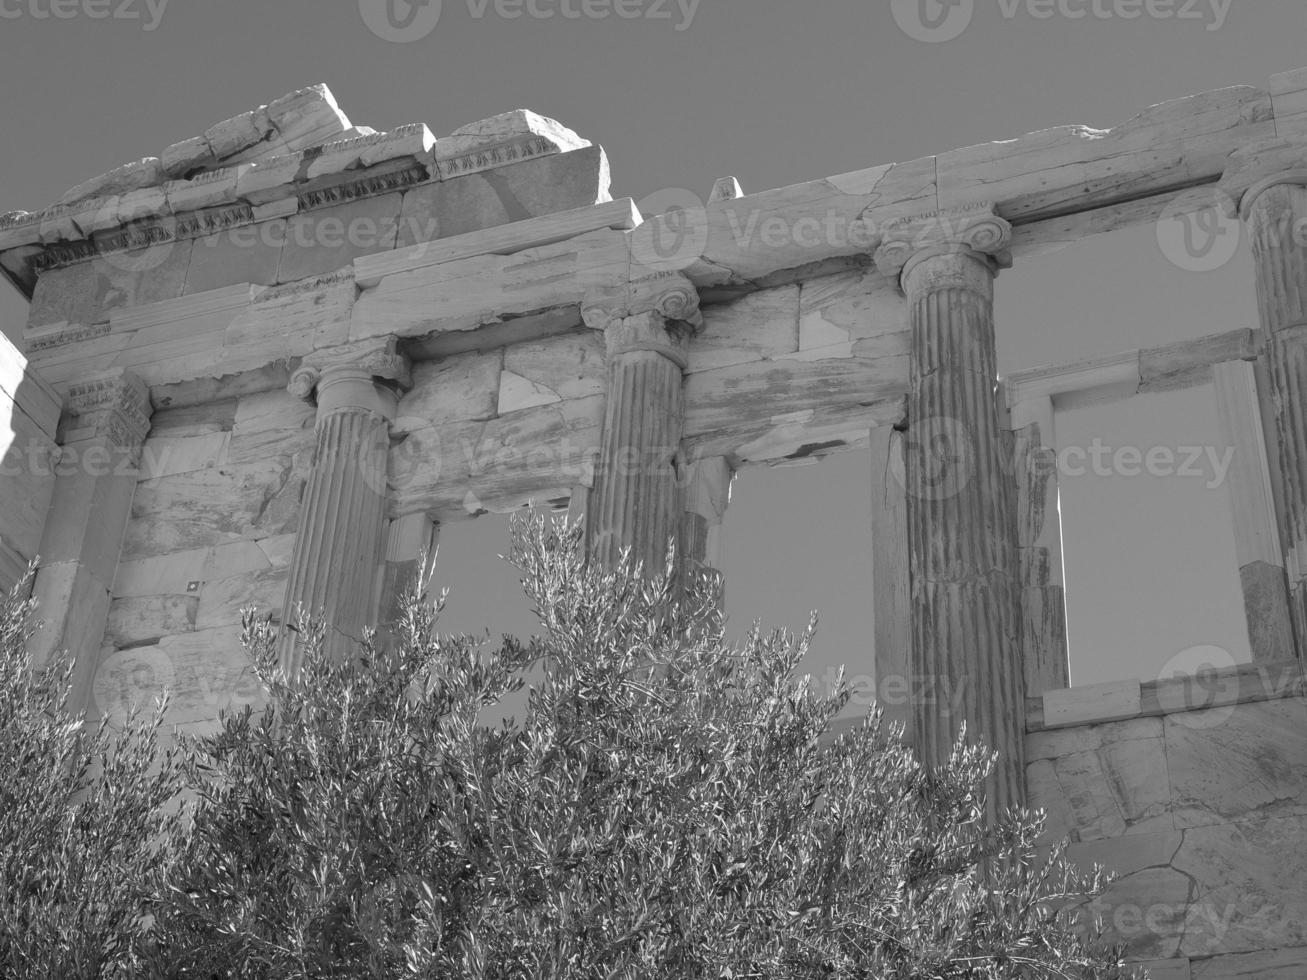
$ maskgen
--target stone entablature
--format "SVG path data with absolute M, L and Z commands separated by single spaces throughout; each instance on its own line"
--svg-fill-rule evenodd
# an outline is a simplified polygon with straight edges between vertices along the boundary
M 351 127 L 325 85 L 297 92 L 211 129 L 207 135 L 169 148 L 163 156 L 128 165 L 72 189 L 57 203 L 36 213 L 17 211 L 0 216 L 0 253 L 9 253 L 1 268 L 20 289 L 30 294 L 40 273 L 93 258 L 199 238 L 255 224 L 270 217 L 282 218 L 443 180 L 473 174 L 544 156 L 588 147 L 592 145 L 556 122 L 522 109 L 466 126 L 438 142 L 423 123 L 408 124 L 387 132 Z

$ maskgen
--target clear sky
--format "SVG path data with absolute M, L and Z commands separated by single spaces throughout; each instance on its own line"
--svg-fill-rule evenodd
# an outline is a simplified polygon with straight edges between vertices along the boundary
M 523 106 L 556 118 L 609 151 L 616 195 L 637 198 L 672 187 L 703 194 L 727 173 L 756 191 L 1065 124 L 1116 126 L 1153 103 L 1229 85 L 1264 85 L 1272 73 L 1307 64 L 1307 4 L 1296 0 L 977 0 L 966 28 L 949 41 L 918 41 L 898 24 L 918 8 L 915 0 L 445 0 L 433 31 L 411 44 L 386 41 L 366 25 L 357 0 L 172 0 L 0 0 L 0 81 L 3 85 L 0 211 L 43 207 L 77 182 L 201 132 L 213 123 L 313 82 L 327 82 L 354 123 L 381 129 L 420 120 L 439 136 L 471 121 Z M 1221 646 L 1236 660 L 1247 656 L 1224 487 L 1202 478 L 1089 476 L 1063 481 L 1074 680 L 1081 683 L 1127 676 L 1153 677 L 1175 655 L 1194 645 Z M 998 280 L 999 368 L 1004 372 L 1256 325 L 1247 247 L 1216 272 L 1187 272 L 1168 261 L 1147 227 L 1025 262 Z M 806 468 L 744 471 L 726 525 L 730 609 L 737 631 L 753 618 L 800 629 L 812 608 L 821 609 L 823 628 L 810 663 L 819 679 L 831 663 L 848 662 L 853 675 L 868 669 L 870 616 L 867 458 L 853 453 Z M 1201 447 L 1216 438 L 1211 390 L 1198 389 L 1060 417 L 1059 441 L 1065 445 Z M 440 579 L 455 587 L 448 624 L 458 629 L 526 629 L 511 570 L 489 557 L 505 548 L 502 522 L 490 518 L 446 533 Z M 23 303 L 7 287 L 0 298 L 0 319 L 10 328 L 23 317 Z M 927 16 L 948 12 L 935 0 L 921 0 Z

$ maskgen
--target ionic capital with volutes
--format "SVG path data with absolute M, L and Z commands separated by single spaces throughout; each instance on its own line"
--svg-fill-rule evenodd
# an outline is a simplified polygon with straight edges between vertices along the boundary
M 874 256 L 878 270 L 895 280 L 907 296 L 938 288 L 963 287 L 992 295 L 992 281 L 999 270 L 1011 267 L 1011 224 L 995 213 L 993 205 L 985 204 L 903 218 L 888 225 Z
M 398 351 L 396 338 L 385 339 L 318 351 L 303 360 L 291 376 L 287 391 L 299 399 L 316 401 L 319 416 L 348 409 L 369 410 L 392 422 L 394 418 L 400 393 L 412 387 L 411 366 L 408 358 Z
M 1229 155 L 1225 171 L 1217 187 L 1228 198 L 1228 202 L 1245 222 L 1253 221 L 1255 208 L 1267 192 L 1279 187 L 1307 187 L 1307 139 L 1271 137 L 1247 144 Z
M 685 369 L 688 341 L 703 325 L 697 289 L 691 280 L 677 272 L 666 272 L 614 286 L 592 290 L 586 297 L 581 310 L 584 322 L 590 329 L 603 330 L 609 358 L 636 351 L 652 351 L 663 355 Z

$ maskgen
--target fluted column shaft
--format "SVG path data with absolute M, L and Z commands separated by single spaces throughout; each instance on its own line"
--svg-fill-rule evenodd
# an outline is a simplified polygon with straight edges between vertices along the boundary
M 1244 200 L 1243 209 L 1254 259 L 1257 300 L 1265 343 L 1269 400 L 1274 422 L 1282 516 L 1281 540 L 1284 548 L 1291 614 L 1299 645 L 1307 635 L 1307 243 L 1298 232 L 1307 218 L 1307 172 L 1293 181 L 1252 188 Z
M 676 538 L 681 520 L 681 497 L 677 469 L 684 414 L 683 378 L 687 332 L 681 324 L 653 311 L 614 320 L 604 328 L 608 357 L 608 384 L 603 437 L 588 513 L 590 550 L 596 559 L 609 566 L 615 565 L 625 547 L 650 575 L 663 571 L 669 540 Z
M 908 304 L 911 333 L 910 386 L 904 453 L 911 631 L 912 741 L 920 760 L 928 766 L 946 762 L 964 722 L 969 742 L 981 742 L 999 756 L 985 789 L 986 815 L 991 821 L 1009 807 L 1024 805 L 1025 683 L 1021 633 L 1016 495 L 1010 465 L 1011 444 L 1000 425 L 992 287 L 998 270 L 1010 264 L 1011 226 L 986 205 L 906 219 L 890 228 L 875 257 L 881 272 L 897 275 Z
M 304 493 L 299 526 L 286 593 L 286 617 L 293 626 L 297 604 L 310 616 L 321 617 L 326 626 L 325 649 L 334 656 L 347 656 L 375 617 L 380 565 L 383 559 L 389 432 L 397 404 L 397 394 L 362 367 L 324 370 L 316 384 L 318 406 L 315 455 Z M 300 635 L 289 629 L 283 637 L 282 664 L 292 676 L 300 666 Z
M 937 762 L 946 759 L 964 720 L 970 737 L 1001 753 L 988 795 L 993 812 L 1022 802 L 1024 685 L 1018 624 L 1015 507 L 995 398 L 996 366 L 993 314 L 993 263 L 987 255 L 964 248 L 920 256 L 904 270 L 903 283 L 910 309 L 912 339 L 907 480 L 914 672 L 926 681 L 926 694 L 914 715 L 914 743 L 922 757 Z

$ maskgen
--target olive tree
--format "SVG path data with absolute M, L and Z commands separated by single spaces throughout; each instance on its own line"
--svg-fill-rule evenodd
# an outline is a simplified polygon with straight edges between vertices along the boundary
M 823 692 L 795 673 L 813 634 L 753 631 L 736 647 L 725 642 L 717 582 L 707 573 L 650 575 L 628 562 L 611 571 L 587 562 L 580 528 L 533 515 L 516 521 L 512 556 L 541 627 L 538 637 L 498 645 L 437 629 L 445 598 L 424 600 L 428 581 L 415 582 L 388 642 L 368 634 L 344 663 L 324 655 L 321 629 L 307 630 L 301 671 L 290 679 L 278 667 L 275 626 L 246 614 L 246 641 L 267 703 L 224 715 L 221 732 L 192 744 L 187 770 L 197 809 L 156 928 L 161 969 L 182 976 L 565 978 L 1110 978 L 1127 976 L 1119 954 L 1076 918 L 1075 906 L 1107 883 L 1100 870 L 1084 875 L 1067 864 L 1060 848 L 1039 850 L 1041 821 L 1025 811 L 985 826 L 980 788 L 995 759 L 961 739 L 946 766 L 926 770 L 876 712 L 836 737 L 830 727 L 850 696 L 847 685 Z M 487 725 L 485 713 L 524 685 L 524 671 L 539 669 L 520 717 Z
M 38 665 L 30 644 L 36 606 L 25 597 L 30 577 L 0 600 L 0 977 L 93 979 L 143 976 L 150 920 L 163 889 L 179 824 L 180 772 L 172 748 L 162 748 L 163 702 L 147 718 L 133 711 L 121 727 L 114 728 L 106 717 L 95 723 L 72 709 L 74 663 L 66 655 Z

